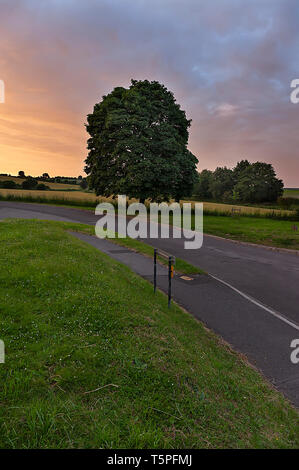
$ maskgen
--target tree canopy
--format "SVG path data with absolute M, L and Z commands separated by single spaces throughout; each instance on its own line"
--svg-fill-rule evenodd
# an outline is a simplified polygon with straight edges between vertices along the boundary
M 232 192 L 234 185 L 233 171 L 225 167 L 217 167 L 213 174 L 210 184 L 209 188 L 212 195 L 214 199 L 219 199 L 225 195 Z
M 251 163 L 247 160 L 241 160 L 232 170 L 225 167 L 219 167 L 213 172 L 204 169 L 198 176 L 198 182 L 195 188 L 195 195 L 201 198 L 228 201 L 257 203 L 260 202 L 271 202 L 275 201 L 282 195 L 284 186 L 282 180 L 277 178 L 273 167 L 273 165 L 261 162 Z
M 118 87 L 106 96 L 103 96 L 102 101 L 94 106 L 93 113 L 88 115 L 86 128 L 91 137 L 87 140 L 89 153 L 86 162 L 85 172 L 87 173 L 89 186 L 95 190 L 97 195 L 109 195 L 125 194 L 143 201 L 148 198 L 152 200 L 167 200 L 172 197 L 177 200 L 183 197 L 190 196 L 197 176 L 196 169 L 197 159 L 187 148 L 189 134 L 188 129 L 191 123 L 186 117 L 185 113 L 176 102 L 172 93 L 163 85 L 156 81 L 140 81 L 132 80 L 129 89 Z
M 25 189 L 36 189 L 37 185 L 38 185 L 38 181 L 34 178 L 30 176 L 28 176 L 22 183 L 22 188 Z
M 238 180 L 234 188 L 236 198 L 241 201 L 256 202 L 269 202 L 276 201 L 283 193 L 283 188 L 284 186 L 282 180 L 276 178 L 276 175 L 272 165 L 270 164 L 259 162 L 249 165 L 240 172 Z

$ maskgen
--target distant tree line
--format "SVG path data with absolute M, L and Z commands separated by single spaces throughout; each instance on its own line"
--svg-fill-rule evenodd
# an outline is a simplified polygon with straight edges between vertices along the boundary
M 37 190 L 52 190 L 49 186 L 44 183 L 47 182 L 51 182 L 67 184 L 79 184 L 82 190 L 84 190 L 88 188 L 87 180 L 80 175 L 78 178 L 70 177 L 55 177 L 51 178 L 48 173 L 44 173 L 38 177 L 26 176 L 24 171 L 18 171 L 18 178 L 22 179 L 22 182 L 18 183 L 18 180 L 14 180 L 8 179 L 13 175 L 9 175 L 4 173 L 0 174 L 0 176 L 5 176 L 7 179 L 0 182 L 0 189 L 14 189 Z
M 195 185 L 193 193 L 196 197 L 207 200 L 213 200 L 227 202 L 246 202 L 250 203 L 271 202 L 277 201 L 278 198 L 282 196 L 284 186 L 282 180 L 278 179 L 272 165 L 260 162 L 251 163 L 247 160 L 242 160 L 232 169 L 225 167 L 217 167 L 214 172 L 206 169 L 199 173 L 197 182 Z
M 0 188 L 5 189 L 16 189 L 35 190 L 51 190 L 49 189 L 51 188 L 43 183 L 41 183 L 36 179 L 30 176 L 29 176 L 20 184 L 17 183 L 13 180 L 9 180 L 0 181 Z
M 80 174 L 76 179 L 76 177 L 60 176 L 50 177 L 49 173 L 46 172 L 36 178 L 36 179 L 44 181 L 59 183 L 64 184 L 70 184 L 74 185 L 75 184 L 80 184 L 83 178 Z M 21 178 L 26 178 L 25 172 L 21 170 L 21 171 L 18 172 L 18 177 Z

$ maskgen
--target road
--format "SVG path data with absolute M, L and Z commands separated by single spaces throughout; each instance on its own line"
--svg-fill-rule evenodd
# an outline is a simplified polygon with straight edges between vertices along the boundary
M 202 248 L 198 250 L 184 250 L 183 239 L 144 239 L 147 243 L 165 250 L 207 271 L 211 276 L 197 276 L 191 281 L 184 281 L 177 276 L 174 287 L 175 297 L 178 302 L 231 344 L 235 349 L 245 354 L 252 363 L 261 370 L 263 374 L 299 408 L 299 364 L 293 364 L 290 359 L 291 350 L 290 345 L 291 341 L 299 336 L 299 256 L 293 253 L 273 251 L 260 246 L 249 246 L 214 237 L 205 236 Z M 98 219 L 92 212 L 56 206 L 8 202 L 0 202 L 0 218 L 32 218 L 52 220 L 63 220 L 94 225 Z M 129 255 L 114 254 L 112 249 L 110 255 L 127 264 Z M 160 276 L 160 288 L 166 288 L 166 276 Z M 101 250 L 100 240 L 94 239 L 93 244 Z M 151 278 L 147 272 L 143 277 Z M 138 272 L 136 265 L 131 268 Z M 90 236 L 84 241 L 91 241 Z

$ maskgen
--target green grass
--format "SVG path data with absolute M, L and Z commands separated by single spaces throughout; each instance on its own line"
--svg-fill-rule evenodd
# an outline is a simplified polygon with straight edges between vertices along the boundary
M 279 393 L 273 390 L 253 368 L 192 317 L 175 305 L 168 311 L 166 296 L 159 291 L 155 296 L 150 284 L 107 256 L 72 236 L 56 223 L 18 220 L 0 222 L 0 258 L 5 268 L 0 271 L 0 302 L 1 336 L 6 346 L 6 364 L 0 364 L 0 448 L 221 448 L 298 448 L 298 414 Z
M 109 240 L 111 241 L 122 246 L 123 246 L 152 258 L 154 257 L 154 248 L 151 246 L 141 241 L 129 238 L 117 238 Z M 202 274 L 205 272 L 199 268 L 194 266 L 186 261 L 177 257 L 176 258 L 175 267 L 175 271 L 184 274 Z M 167 265 L 169 260 L 159 257 L 158 256 L 158 261 L 162 264 Z
M 217 215 L 204 215 L 203 222 L 204 233 L 235 240 L 280 248 L 286 248 L 295 250 L 299 250 L 299 221 L 292 221 L 272 219 L 268 217 L 263 218 L 259 217 L 232 217 Z M 153 256 L 153 248 L 145 243 L 128 238 L 124 239 L 110 239 L 114 242 L 140 252 L 146 255 Z M 202 273 L 203 271 L 181 259 L 176 258 L 176 270 L 186 274 Z M 297 231 L 292 230 L 294 225 L 298 227 Z M 160 261 L 166 263 L 165 259 Z M 170 224 L 172 219 L 170 215 Z M 194 221 L 192 224 L 194 229 Z
M 299 198 L 299 188 L 293 189 L 285 189 L 284 192 L 283 197 L 292 197 Z
M 117 232 L 116 234 L 116 238 L 109 238 L 109 242 L 110 241 L 115 244 L 126 247 L 131 250 L 142 254 L 150 258 L 154 258 L 154 247 L 136 239 L 126 238 L 117 238 Z M 60 222 L 52 222 L 53 225 L 57 227 L 63 227 L 65 230 L 81 232 L 90 235 L 95 236 L 95 230 L 94 226 L 83 224 L 78 223 Z M 175 272 L 183 274 L 204 274 L 205 272 L 201 269 L 195 266 L 180 258 L 176 257 L 175 268 Z M 157 261 L 162 264 L 166 265 L 168 264 L 168 260 L 158 256 Z
M 210 234 L 216 235 L 221 237 L 270 246 L 287 248 L 299 250 L 299 222 L 295 222 L 279 220 L 274 220 L 267 218 L 237 217 L 204 216 L 204 232 Z M 298 231 L 291 230 L 294 224 L 298 226 Z

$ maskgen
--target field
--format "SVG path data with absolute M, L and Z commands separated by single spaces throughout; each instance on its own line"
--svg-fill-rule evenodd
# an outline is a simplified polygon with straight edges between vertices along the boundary
M 80 186 L 79 185 L 67 184 L 51 182 L 44 181 L 39 179 L 38 183 L 43 183 L 50 187 L 51 189 L 55 190 L 80 190 Z M 13 181 L 17 184 L 21 184 L 26 179 L 24 178 L 20 178 L 11 176 L 0 176 L 0 181 L 4 181 L 9 180 Z
M 32 221 L 2 221 L 0 225 L 0 257 L 5 260 L 5 269 L 0 272 L 0 304 L 1 336 L 6 346 L 6 363 L 0 365 L 0 402 L 6 406 L 0 406 L 0 448 L 291 448 L 298 448 L 298 414 L 281 395 L 268 385 L 260 375 L 210 331 L 175 305 L 168 311 L 166 296 L 159 292 L 154 296 L 151 285 L 105 255 L 68 234 L 58 222 Z
M 285 189 L 284 192 L 283 197 L 288 197 L 299 198 L 299 188 L 297 189 Z
M 54 190 L 50 191 L 30 190 L 0 189 L 0 199 L 13 200 L 17 201 L 47 203 L 54 203 L 62 205 L 75 205 L 86 206 L 90 208 L 95 206 L 98 198 L 92 193 L 80 191 L 56 191 Z
M 235 205 L 219 203 L 207 202 L 203 202 L 204 211 L 215 212 L 220 212 L 230 214 L 232 214 L 232 211 L 238 209 L 238 215 L 247 215 L 245 214 L 253 215 L 257 214 L 261 215 L 278 214 L 292 215 L 292 211 L 268 208 L 245 206 L 239 205 Z M 196 202 L 191 200 L 185 200 L 181 202 L 190 202 L 193 204 Z

